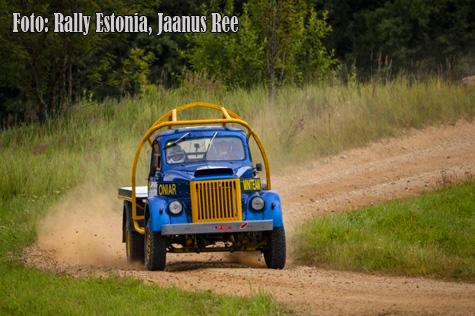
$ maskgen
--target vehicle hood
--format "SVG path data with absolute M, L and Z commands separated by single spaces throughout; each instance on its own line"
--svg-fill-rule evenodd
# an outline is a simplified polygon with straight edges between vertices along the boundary
M 254 172 L 251 166 L 240 164 L 233 162 L 208 162 L 210 163 L 188 164 L 181 165 L 175 169 L 170 169 L 163 172 L 158 175 L 158 181 L 169 182 L 193 181 L 228 178 L 251 178 L 254 176 Z

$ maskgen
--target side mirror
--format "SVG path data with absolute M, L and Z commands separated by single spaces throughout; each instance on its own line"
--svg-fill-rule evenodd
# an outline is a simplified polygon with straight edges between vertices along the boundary
M 256 166 L 256 170 L 258 171 L 262 171 L 263 169 L 262 168 L 262 164 L 261 163 L 257 163 Z

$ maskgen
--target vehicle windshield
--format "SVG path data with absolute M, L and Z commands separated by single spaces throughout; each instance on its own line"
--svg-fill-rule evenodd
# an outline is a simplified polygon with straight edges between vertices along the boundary
M 165 147 L 165 159 L 167 164 L 174 164 L 207 161 L 220 161 L 241 160 L 245 160 L 245 153 L 243 143 L 241 139 L 237 137 L 220 137 L 218 133 L 213 136 L 202 138 L 182 138 L 179 142 L 173 141 L 168 142 Z

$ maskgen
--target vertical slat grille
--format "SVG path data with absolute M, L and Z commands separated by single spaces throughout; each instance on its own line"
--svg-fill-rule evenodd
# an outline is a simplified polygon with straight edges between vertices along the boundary
M 191 181 L 190 183 L 191 200 L 192 212 L 192 218 L 193 222 L 211 222 L 234 221 L 242 221 L 242 210 L 240 198 L 241 196 L 241 191 L 239 179 L 233 179 L 231 180 Z

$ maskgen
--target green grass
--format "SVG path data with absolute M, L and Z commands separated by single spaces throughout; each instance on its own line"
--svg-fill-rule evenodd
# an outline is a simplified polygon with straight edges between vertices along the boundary
M 366 84 L 353 87 L 341 86 L 310 86 L 302 88 L 285 87 L 280 92 L 277 104 L 271 108 L 267 105 L 267 91 L 261 87 L 250 90 L 239 89 L 227 91 L 213 87 L 169 90 L 155 88 L 138 98 L 126 98 L 120 101 L 108 99 L 103 102 L 84 100 L 75 105 L 69 114 L 43 125 L 31 124 L 0 131 L 0 251 L 0 286 L 6 287 L 2 293 L 10 293 L 12 302 L 0 299 L 0 313 L 22 313 L 20 308 L 27 308 L 33 302 L 53 300 L 58 293 L 55 288 L 61 288 L 65 299 L 73 300 L 75 288 L 89 282 L 96 287 L 96 294 L 107 289 L 100 279 L 72 280 L 21 267 L 17 259 L 22 249 L 36 240 L 38 221 L 61 200 L 77 192 L 72 188 L 91 187 L 113 201 L 117 187 L 130 184 L 130 168 L 139 141 L 150 125 L 164 113 L 177 106 L 194 101 L 214 102 L 226 106 L 248 120 L 258 133 L 267 149 L 273 170 L 278 173 L 283 172 L 286 166 L 333 154 L 344 149 L 360 146 L 385 137 L 397 135 L 412 127 L 419 128 L 436 124 L 451 124 L 460 119 L 472 120 L 475 113 L 475 89 L 434 80 L 409 84 L 402 78 L 387 84 Z M 255 297 L 245 303 L 251 308 L 242 313 L 251 314 L 267 306 L 272 306 L 269 315 L 279 310 L 269 298 Z M 145 148 L 136 178 L 143 181 L 149 157 Z M 128 281 L 112 279 L 106 281 L 127 293 Z M 22 293 L 36 284 L 45 284 L 33 295 L 28 296 Z M 43 303 L 35 313 L 48 313 L 47 304 Z M 203 113 L 192 112 L 185 117 L 204 117 Z M 154 289 L 154 293 L 165 293 L 169 290 Z M 114 302 L 105 300 L 103 304 L 107 306 Z M 94 299 L 92 294 L 84 302 Z M 210 313 L 219 313 L 217 309 Z
M 218 295 L 208 292 L 189 293 L 177 289 L 173 287 L 165 289 L 155 285 L 145 285 L 142 281 L 112 277 L 102 278 L 85 278 L 75 279 L 64 276 L 55 276 L 22 267 L 17 264 L 1 262 L 0 269 L 1 280 L 0 285 L 0 315 L 7 315 L 257 315 L 283 315 L 288 313 L 284 310 L 276 306 L 270 297 L 264 294 L 254 294 L 251 299 Z
M 472 120 L 475 114 L 475 89 L 438 80 L 410 83 L 404 78 L 385 84 L 360 84 L 355 87 L 341 86 L 308 86 L 303 88 L 285 87 L 280 91 L 277 104 L 271 108 L 267 105 L 267 91 L 261 87 L 250 90 L 238 89 L 228 92 L 202 89 L 180 90 L 167 90 L 157 88 L 137 99 L 124 99 L 120 102 L 110 99 L 100 103 L 84 100 L 77 105 L 68 117 L 53 121 L 44 126 L 32 125 L 5 131 L 0 135 L 0 148 L 13 148 L 14 152 L 19 147 L 26 146 L 28 155 L 39 144 L 50 145 L 45 152 L 47 157 L 59 161 L 64 161 L 58 153 L 80 155 L 80 161 L 73 161 L 75 168 L 85 163 L 83 153 L 95 155 L 98 149 L 114 149 L 117 143 L 127 145 L 119 153 L 128 158 L 145 132 L 157 118 L 174 107 L 190 102 L 199 101 L 213 102 L 226 106 L 248 120 L 262 139 L 269 154 L 273 170 L 278 170 L 289 161 L 303 162 L 323 156 L 335 154 L 345 149 L 361 146 L 388 136 L 396 136 L 411 128 L 422 128 L 430 125 L 452 124 L 461 119 Z M 203 117 L 203 113 L 192 111 L 184 117 Z M 5 190 L 6 185 L 0 188 L 0 195 Z
M 399 275 L 420 276 L 458 280 L 475 281 L 475 181 L 466 184 L 410 199 L 390 202 L 335 216 L 317 218 L 299 228 L 295 234 L 296 258 L 299 263 L 335 269 L 370 272 L 380 272 Z

